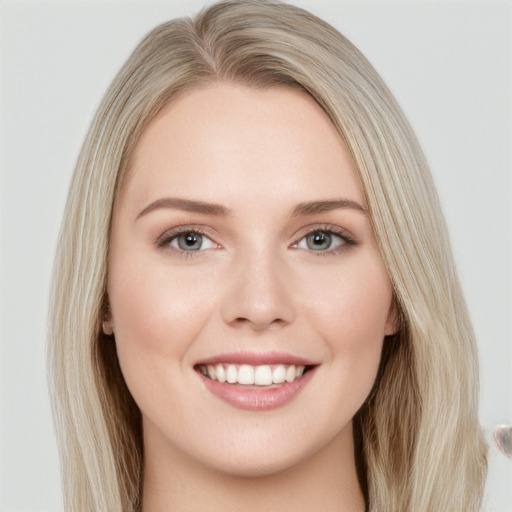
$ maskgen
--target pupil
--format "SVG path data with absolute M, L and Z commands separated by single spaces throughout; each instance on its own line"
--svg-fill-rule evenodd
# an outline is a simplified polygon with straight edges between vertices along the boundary
M 197 238 L 193 235 L 189 235 L 191 234 L 187 235 L 185 241 L 186 239 L 186 244 L 189 246 L 193 246 L 197 242 Z
M 202 243 L 202 236 L 193 233 L 189 233 L 184 235 L 178 239 L 178 244 L 181 249 L 188 250 L 192 249 L 196 250 L 200 248 Z
M 324 233 L 315 233 L 311 235 L 309 239 L 311 243 L 311 248 L 315 250 L 324 250 L 329 248 L 331 241 L 331 236 Z

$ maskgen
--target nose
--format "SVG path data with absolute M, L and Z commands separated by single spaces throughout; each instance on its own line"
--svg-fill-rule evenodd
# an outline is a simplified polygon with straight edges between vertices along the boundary
M 254 255 L 244 260 L 240 259 L 236 264 L 236 268 L 232 268 L 228 279 L 229 283 L 223 300 L 221 313 L 224 321 L 231 326 L 239 328 L 245 326 L 257 331 L 279 328 L 292 323 L 295 318 L 295 310 L 292 297 L 290 280 L 284 264 L 275 256 L 270 255 L 262 256 Z

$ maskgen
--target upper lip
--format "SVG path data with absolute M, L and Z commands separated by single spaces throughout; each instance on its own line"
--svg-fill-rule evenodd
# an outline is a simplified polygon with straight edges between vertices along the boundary
M 196 365 L 215 365 L 220 363 L 233 364 L 246 364 L 254 366 L 280 364 L 290 365 L 313 366 L 317 363 L 302 357 L 283 352 L 271 351 L 273 352 L 235 352 L 219 354 L 203 360 L 197 361 Z

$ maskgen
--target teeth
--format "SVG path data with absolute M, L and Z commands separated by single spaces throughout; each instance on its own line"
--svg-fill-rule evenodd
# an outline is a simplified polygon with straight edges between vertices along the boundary
M 248 365 L 241 365 L 238 371 L 238 383 L 245 385 L 250 385 L 254 384 L 255 380 L 255 373 L 253 367 Z
M 290 366 L 286 369 L 285 378 L 286 382 L 292 382 L 295 380 L 296 376 L 296 369 L 294 365 L 291 366 Z
M 272 379 L 273 383 L 278 384 L 284 383 L 285 382 L 286 372 L 285 366 L 281 364 L 281 365 L 276 366 L 272 373 Z
M 217 380 L 222 383 L 226 381 L 227 380 L 226 373 L 222 364 L 218 364 L 215 368 L 215 372 Z
M 272 371 L 269 365 L 264 365 L 262 366 L 256 366 L 254 373 L 254 383 L 257 385 L 271 385 L 273 382 L 272 375 Z
M 238 381 L 238 373 L 237 369 L 235 365 L 228 365 L 226 372 L 226 379 L 228 383 L 237 383 Z
M 203 374 L 213 380 L 216 380 L 222 383 L 227 382 L 233 384 L 267 386 L 274 384 L 281 384 L 285 382 L 289 383 L 302 376 L 305 370 L 305 366 L 286 365 L 282 364 L 274 365 L 263 365 L 255 366 L 244 364 L 238 366 L 234 364 L 218 364 L 216 365 L 202 365 L 199 369 Z

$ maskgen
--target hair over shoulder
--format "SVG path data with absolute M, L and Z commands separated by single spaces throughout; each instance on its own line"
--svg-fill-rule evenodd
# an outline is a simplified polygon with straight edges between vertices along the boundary
M 102 334 L 101 323 L 106 307 L 107 260 L 111 214 L 117 191 L 129 177 L 131 153 L 142 131 L 163 107 L 191 89 L 224 80 L 260 88 L 279 87 L 299 88 L 311 95 L 331 119 L 355 162 L 381 255 L 391 279 L 400 328 L 397 334 L 385 340 L 380 369 L 372 392 L 353 422 L 358 469 L 370 512 L 479 511 L 486 470 L 486 451 L 478 421 L 478 373 L 476 343 L 456 272 L 443 216 L 427 163 L 408 122 L 383 81 L 363 55 L 339 32 L 312 14 L 291 5 L 267 0 L 231 0 L 220 2 L 200 12 L 195 18 L 182 18 L 160 25 L 146 36 L 121 69 L 102 100 L 81 150 L 68 196 L 55 264 L 51 306 L 48 365 L 63 475 L 66 512 L 135 511 L 139 508 L 143 466 L 141 415 L 124 382 L 113 343 Z

